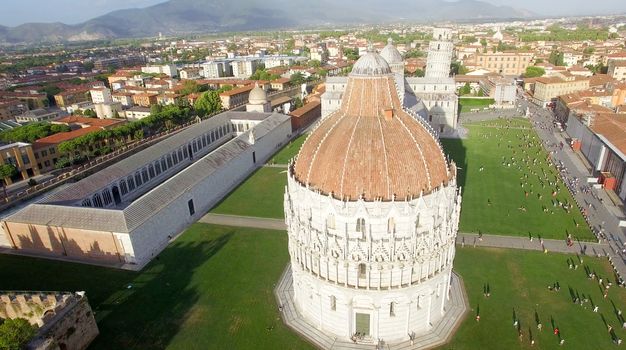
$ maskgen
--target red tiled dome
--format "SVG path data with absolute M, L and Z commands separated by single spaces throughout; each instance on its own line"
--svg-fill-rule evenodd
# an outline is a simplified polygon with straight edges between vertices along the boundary
M 388 74 L 388 65 L 378 67 L 361 67 L 358 74 L 350 74 L 340 109 L 323 120 L 307 139 L 298 155 L 293 168 L 294 177 L 301 183 L 325 194 L 331 194 L 337 199 L 355 200 L 361 197 L 366 200 L 391 200 L 395 197 L 399 200 L 429 192 L 453 178 L 455 171 L 449 167 L 437 138 L 427 128 L 426 124 L 417 120 L 403 109 L 392 74 Z M 380 56 L 375 53 L 368 53 L 359 60 L 372 55 L 379 56 L 366 58 L 368 63 L 376 65 Z

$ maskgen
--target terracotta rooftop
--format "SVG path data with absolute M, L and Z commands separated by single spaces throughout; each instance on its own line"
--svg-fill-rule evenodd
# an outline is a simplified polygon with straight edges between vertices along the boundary
M 394 76 L 388 72 L 388 66 L 381 57 L 373 52 L 363 56 L 356 65 L 358 73 L 350 75 L 340 108 L 321 122 L 306 140 L 292 168 L 294 179 L 305 185 L 324 194 L 330 194 L 337 199 L 356 200 L 361 197 L 365 200 L 403 200 L 430 192 L 454 178 L 456 172 L 449 167 L 437 138 L 422 121 L 417 119 L 403 109 L 396 86 Z M 379 57 L 366 57 L 373 54 Z
M 54 121 L 53 123 L 58 124 L 60 123 L 65 124 L 79 124 L 91 126 L 95 126 L 105 128 L 119 124 L 125 123 L 127 121 L 123 119 L 107 119 L 91 118 L 80 116 L 69 116 Z
M 601 135 L 605 138 L 623 154 L 626 154 L 626 115 L 622 114 L 608 113 L 598 113 L 593 119 L 591 126 L 591 129 L 596 133 Z
M 318 101 L 315 101 L 308 103 L 297 109 L 288 114 L 296 117 L 300 117 L 315 108 L 317 108 L 322 104 Z
M 242 87 L 233 89 L 231 90 L 220 93 L 220 96 L 231 96 L 242 93 L 248 92 L 252 90 L 255 86 L 253 85 L 249 85 Z
M 86 128 L 82 128 L 75 130 L 67 132 L 63 132 L 52 135 L 36 140 L 33 144 L 33 148 L 36 149 L 43 147 L 47 147 L 52 145 L 56 145 L 66 141 L 74 139 L 79 137 L 93 132 L 102 131 L 103 129 L 95 126 L 91 126 Z

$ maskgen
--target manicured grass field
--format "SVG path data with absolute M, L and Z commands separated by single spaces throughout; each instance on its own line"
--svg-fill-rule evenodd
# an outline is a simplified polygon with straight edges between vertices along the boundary
M 581 240 L 594 240 L 595 238 L 586 224 L 571 195 L 561 180 L 555 168 L 547 163 L 547 154 L 541 145 L 538 137 L 527 120 L 519 118 L 511 120 L 500 120 L 463 125 L 469 130 L 469 137 L 463 140 L 447 139 L 442 140 L 445 150 L 460 168 L 458 178 L 459 185 L 463 188 L 463 200 L 460 225 L 460 232 L 480 232 L 488 234 L 543 237 L 544 238 L 565 239 L 568 233 Z M 564 209 L 560 204 L 572 205 L 571 209 Z
M 284 218 L 283 203 L 284 189 L 287 183 L 286 168 L 274 168 L 264 167 L 259 169 L 241 184 L 211 211 L 211 213 L 272 218 Z
M 559 338 L 553 333 L 554 327 L 558 327 L 565 342 L 563 349 L 607 349 L 618 348 L 612 341 L 607 325 L 611 325 L 617 337 L 626 340 L 626 331 L 619 320 L 618 310 L 626 311 L 626 289 L 610 286 L 607 298 L 603 298 L 602 289 L 597 280 L 587 279 L 586 267 L 602 278 L 604 284 L 614 280 L 610 265 L 603 259 L 585 257 L 582 264 L 575 255 L 551 254 L 530 251 L 465 247 L 458 249 L 454 265 L 456 270 L 463 278 L 468 296 L 471 310 L 450 343 L 440 349 L 559 349 Z M 577 297 L 590 300 L 581 306 L 571 301 Z M 518 330 L 514 325 L 514 314 L 519 321 L 522 339 L 518 338 Z M 557 283 L 561 286 L 559 291 L 550 291 L 547 287 Z M 578 265 L 578 269 L 569 269 L 568 258 Z M 483 290 L 489 284 L 490 297 L 485 297 Z M 543 331 L 538 331 L 536 317 L 542 325 Z M 534 346 L 530 345 L 530 334 L 536 342 Z M 599 307 L 598 313 L 593 312 L 593 304 Z M 478 312 L 481 321 L 474 320 Z
M 288 164 L 290 160 L 296 156 L 304 142 L 306 140 L 307 134 L 303 134 L 292 141 L 284 147 L 277 153 L 274 156 L 268 163 L 271 164 Z
M 0 282 L 3 290 L 35 290 L 86 291 L 98 323 L 100 334 L 89 349 L 310 349 L 311 347 L 286 328 L 280 319 L 272 290 L 288 261 L 287 238 L 285 232 L 194 224 L 140 273 L 115 270 L 91 266 L 6 255 L 0 255 Z
M 468 98 L 459 98 L 460 113 L 466 112 L 470 112 L 471 109 L 477 108 L 482 109 L 490 105 L 495 103 L 495 99 L 488 99 Z

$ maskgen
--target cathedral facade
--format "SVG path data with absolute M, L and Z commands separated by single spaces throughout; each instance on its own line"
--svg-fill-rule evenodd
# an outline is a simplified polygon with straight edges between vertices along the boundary
M 447 317 L 461 199 L 456 183 L 456 166 L 445 158 L 436 133 L 423 117 L 424 108 L 410 109 L 405 106 L 407 88 L 397 61 L 402 56 L 390 49 L 380 54 L 370 51 L 357 61 L 346 81 L 339 107 L 317 125 L 288 169 L 288 183 L 284 199 L 285 217 L 288 230 L 294 305 L 298 315 L 315 328 L 338 339 L 361 341 L 384 339 L 388 344 L 412 340 L 415 335 L 426 334 Z
M 402 96 L 402 104 L 427 122 L 440 136 L 454 136 L 457 127 L 458 115 L 458 98 L 456 91 L 454 79 L 449 76 L 450 69 L 453 53 L 452 30 L 448 28 L 435 28 L 428 52 L 426 69 L 424 77 L 404 77 L 404 64 L 402 56 L 390 40 L 388 44 L 380 53 L 387 62 L 396 77 L 399 92 Z M 346 86 L 347 77 L 328 77 L 326 84 L 326 91 L 322 96 L 322 119 L 332 112 L 338 109 Z

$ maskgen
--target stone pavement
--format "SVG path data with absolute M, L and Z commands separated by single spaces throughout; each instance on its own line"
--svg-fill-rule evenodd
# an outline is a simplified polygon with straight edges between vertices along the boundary
M 255 217 L 231 215 L 208 213 L 199 220 L 199 222 L 210 224 L 222 225 L 226 226 L 245 227 L 278 230 L 286 230 L 286 225 L 284 219 L 276 219 Z

